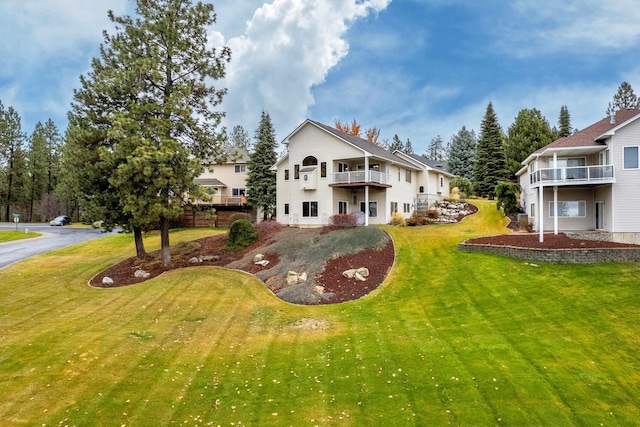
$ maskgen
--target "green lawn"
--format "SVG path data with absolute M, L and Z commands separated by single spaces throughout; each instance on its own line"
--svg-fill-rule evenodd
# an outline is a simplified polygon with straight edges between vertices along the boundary
M 362 300 L 338 305 L 307 307 L 288 305 L 271 294 L 261 282 L 246 273 L 202 266 L 166 274 L 138 286 L 112 289 L 91 289 L 85 284 L 93 274 L 135 251 L 129 236 L 117 235 L 45 254 L 0 271 L 0 418 L 4 425 L 152 426 L 163 425 L 309 425 L 503 425 L 586 426 L 637 425 L 640 418 L 640 301 L 638 264 L 606 264 L 583 266 L 540 264 L 537 268 L 509 258 L 456 251 L 457 243 L 469 237 L 505 232 L 504 222 L 491 202 L 479 201 L 480 212 L 459 224 L 413 228 L 386 227 L 398 247 L 396 263 L 384 285 Z M 172 235 L 173 243 L 202 236 L 210 230 L 190 230 Z M 158 237 L 150 237 L 148 247 L 158 247 Z
M 0 230 L 0 243 L 11 241 L 31 238 L 36 237 L 41 235 L 40 233 L 32 232 L 27 233 L 23 231 L 12 231 Z

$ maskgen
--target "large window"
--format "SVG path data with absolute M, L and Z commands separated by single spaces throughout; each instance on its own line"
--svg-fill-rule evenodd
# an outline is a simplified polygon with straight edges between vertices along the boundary
M 368 216 L 371 217 L 377 217 L 377 201 L 370 201 L 369 204 L 369 209 Z M 360 211 L 365 213 L 366 215 L 366 206 L 365 202 L 361 202 L 360 205 Z
M 338 213 L 341 214 L 347 214 L 348 202 L 344 201 L 338 201 Z
M 245 188 L 232 188 L 232 196 L 236 197 L 240 196 L 244 196 L 246 195 L 246 191 Z
M 581 218 L 586 217 L 586 201 L 558 201 L 558 217 L 573 218 Z M 550 201 L 549 204 L 549 216 L 554 218 L 554 202 Z
M 318 162 L 316 158 L 313 156 L 308 156 L 304 158 L 302 164 L 304 166 L 317 166 Z
M 305 217 L 318 217 L 318 202 L 316 201 L 312 201 L 310 202 L 303 202 L 302 216 Z
M 237 173 L 246 173 L 246 165 L 244 164 L 236 164 L 234 168 L 236 174 Z
M 639 146 L 630 146 L 628 147 L 624 147 L 624 169 L 639 169 Z

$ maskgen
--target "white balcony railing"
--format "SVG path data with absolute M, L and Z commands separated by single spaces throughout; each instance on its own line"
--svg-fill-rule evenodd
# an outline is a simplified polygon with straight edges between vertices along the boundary
M 330 177 L 331 181 L 331 184 L 346 184 L 369 183 L 375 183 L 388 185 L 390 181 L 390 175 L 373 170 L 360 170 L 356 171 L 332 173 Z
M 546 168 L 540 169 L 534 172 L 530 173 L 530 182 L 533 187 L 546 184 L 563 185 L 572 185 L 586 183 L 606 183 L 615 182 L 614 165 L 598 165 L 596 166 L 584 166 L 560 168 Z

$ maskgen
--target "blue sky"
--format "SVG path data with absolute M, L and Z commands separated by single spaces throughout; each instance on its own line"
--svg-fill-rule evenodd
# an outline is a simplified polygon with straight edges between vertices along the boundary
M 505 132 L 522 108 L 538 108 L 552 125 L 556 124 L 561 106 L 567 104 L 574 127 L 582 128 L 604 117 L 607 105 L 623 80 L 640 92 L 640 10 L 635 0 L 608 2 L 588 0 L 558 2 L 554 0 L 473 1 L 453 0 L 214 0 L 219 22 L 210 29 L 211 46 L 229 45 L 232 50 L 232 60 L 227 69 L 227 79 L 216 83 L 230 89 L 221 108 L 227 115 L 224 124 L 229 128 L 239 123 L 253 136 L 263 109 L 269 112 L 280 141 L 307 117 L 333 126 L 335 120 L 350 121 L 355 118 L 364 128 L 375 126 L 381 130 L 381 139 L 410 138 L 415 151 L 423 154 L 432 138 L 439 135 L 446 141 L 463 126 L 478 131 L 487 105 L 491 100 Z M 106 14 L 110 8 L 117 14 L 133 13 L 133 2 L 126 0 L 0 0 L 0 99 L 6 107 L 13 106 L 22 117 L 23 131 L 30 135 L 37 121 L 53 119 L 62 131 L 66 128 L 66 113 L 81 74 L 86 74 L 101 42 L 102 30 L 111 28 Z

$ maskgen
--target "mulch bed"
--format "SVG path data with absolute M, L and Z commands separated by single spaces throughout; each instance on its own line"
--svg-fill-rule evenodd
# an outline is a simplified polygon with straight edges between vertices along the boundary
M 544 242 L 539 242 L 539 233 L 525 233 L 517 232 L 517 233 L 476 238 L 467 240 L 466 243 L 473 244 L 482 244 L 500 246 L 511 246 L 525 248 L 552 249 L 573 249 L 596 248 L 612 248 L 637 247 L 637 245 L 611 242 L 579 239 L 570 238 L 564 233 L 555 234 L 549 233 L 544 233 Z

